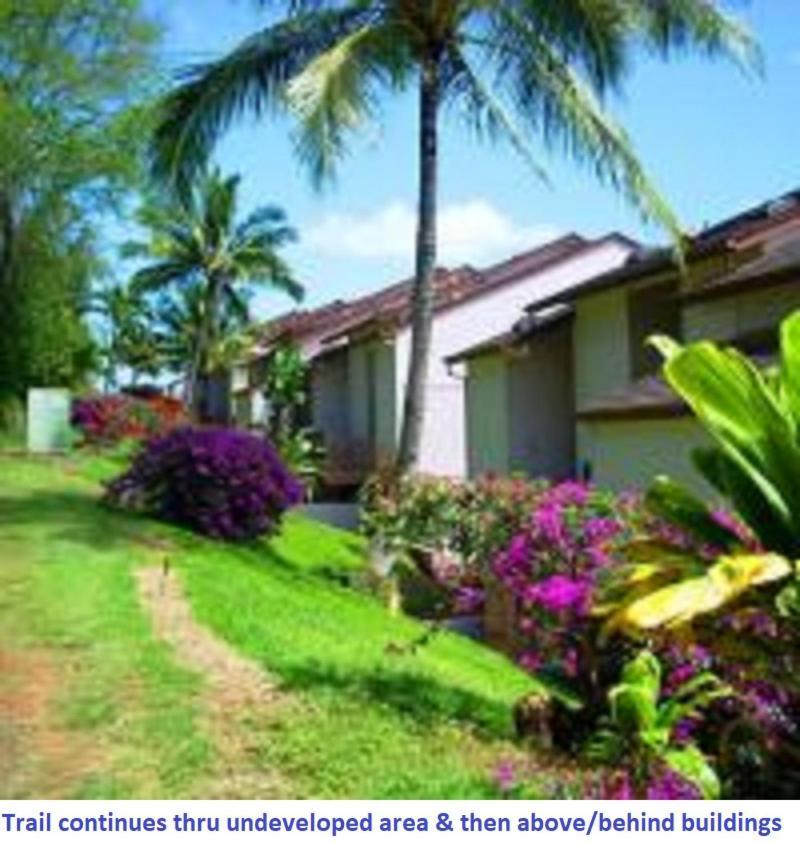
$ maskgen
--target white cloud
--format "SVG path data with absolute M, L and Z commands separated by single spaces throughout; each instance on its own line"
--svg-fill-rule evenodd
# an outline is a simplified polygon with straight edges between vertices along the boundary
M 469 263 L 478 264 L 508 257 L 514 253 L 528 249 L 559 235 L 558 229 L 548 225 L 522 225 L 498 209 L 486 199 L 474 198 L 467 201 L 440 206 L 438 219 L 439 263 L 447 265 Z M 302 244 L 311 250 L 328 257 L 373 260 L 409 259 L 413 253 L 416 221 L 415 210 L 407 202 L 396 201 L 364 214 L 330 213 L 305 230 Z

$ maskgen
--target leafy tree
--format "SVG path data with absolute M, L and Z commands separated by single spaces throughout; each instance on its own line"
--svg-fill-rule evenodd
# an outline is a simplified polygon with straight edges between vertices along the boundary
M 115 209 L 127 190 L 136 183 L 140 170 L 143 121 L 147 107 L 138 104 L 152 92 L 155 29 L 141 11 L 139 0 L 24 0 L 0 0 L 0 277 L 0 391 L 20 393 L 30 384 L 70 384 L 80 379 L 96 358 L 81 313 L 91 281 L 102 271 L 101 248 L 97 234 L 104 213 Z
M 346 148 L 349 135 L 378 113 L 383 91 L 397 93 L 415 87 L 419 103 L 419 211 L 412 310 L 412 343 L 398 462 L 400 470 L 413 469 L 417 461 L 423 417 L 433 309 L 433 281 L 437 250 L 436 223 L 439 122 L 444 106 L 457 107 L 481 136 L 506 139 L 541 173 L 528 139 L 535 135 L 549 147 L 557 146 L 588 166 L 648 215 L 678 234 L 675 218 L 647 178 L 623 130 L 610 119 L 600 104 L 605 95 L 622 87 L 638 48 L 668 58 L 678 51 L 733 55 L 746 61 L 753 47 L 745 32 L 707 0 L 656 2 L 652 0 L 435 0 L 298 0 L 280 4 L 287 16 L 248 37 L 226 57 L 190 68 L 184 80 L 165 100 L 153 144 L 155 174 L 183 192 L 208 157 L 219 136 L 244 111 L 259 115 L 287 103 L 298 120 L 297 148 L 317 181 L 326 178 Z
M 161 356 L 152 327 L 154 316 L 150 304 L 139 294 L 126 285 L 115 284 L 103 287 L 91 294 L 88 312 L 101 318 L 103 336 L 99 346 L 106 389 L 111 390 L 117 384 L 120 368 L 125 367 L 131 371 L 131 380 L 135 383 L 140 374 L 156 375 L 162 365 Z
M 150 232 L 148 241 L 127 243 L 123 254 L 151 261 L 136 272 L 132 280 L 133 288 L 140 293 L 185 289 L 199 285 L 202 291 L 201 299 L 185 300 L 199 320 L 193 340 L 192 360 L 187 370 L 187 393 L 194 412 L 199 413 L 202 399 L 198 385 L 201 378 L 213 371 L 211 353 L 221 334 L 223 314 L 233 314 L 245 322 L 248 312 L 247 297 L 257 285 L 269 285 L 299 301 L 304 293 L 279 251 L 296 237 L 282 210 L 274 206 L 262 206 L 237 223 L 238 176 L 224 177 L 215 169 L 203 176 L 192 191 L 181 200 L 154 202 L 140 209 L 139 222 Z

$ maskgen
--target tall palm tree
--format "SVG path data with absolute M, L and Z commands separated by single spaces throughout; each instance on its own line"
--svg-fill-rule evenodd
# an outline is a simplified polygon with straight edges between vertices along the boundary
M 200 286 L 203 305 L 196 304 L 201 319 L 194 338 L 193 357 L 187 373 L 187 398 L 195 415 L 199 414 L 202 399 L 198 387 L 201 376 L 208 374 L 211 362 L 209 352 L 219 331 L 221 314 L 230 312 L 247 316 L 248 294 L 258 285 L 268 285 L 299 301 L 304 291 L 279 253 L 284 246 L 296 239 L 295 231 L 287 224 L 284 212 L 275 206 L 262 206 L 237 223 L 237 202 L 238 176 L 223 177 L 216 169 L 200 177 L 192 190 L 173 200 L 146 205 L 140 212 L 139 221 L 150 233 L 147 242 L 128 243 L 124 249 L 125 256 L 149 259 L 151 263 L 138 270 L 132 278 L 132 289 L 146 293 Z
M 294 0 L 276 5 L 262 0 L 263 5 L 285 6 L 286 18 L 253 34 L 222 59 L 190 68 L 182 82 L 165 100 L 153 144 L 154 174 L 183 191 L 231 121 L 246 111 L 258 115 L 286 104 L 299 120 L 295 137 L 299 153 L 318 182 L 327 177 L 347 146 L 348 135 L 377 115 L 382 89 L 398 92 L 415 87 L 419 105 L 419 185 L 416 269 L 412 306 L 412 343 L 398 459 L 401 471 L 415 468 L 422 426 L 433 307 L 433 281 L 437 250 L 436 229 L 438 134 L 441 111 L 447 106 L 457 107 L 473 128 L 490 139 L 504 137 L 542 174 L 528 141 L 534 135 L 548 147 L 559 146 L 621 192 L 648 217 L 662 223 L 678 238 L 679 228 L 673 214 L 648 180 L 623 130 L 603 111 L 602 97 L 621 88 L 639 48 L 668 58 L 680 50 L 731 56 L 749 66 L 756 50 L 745 30 L 718 9 L 713 0 L 423 0 Z

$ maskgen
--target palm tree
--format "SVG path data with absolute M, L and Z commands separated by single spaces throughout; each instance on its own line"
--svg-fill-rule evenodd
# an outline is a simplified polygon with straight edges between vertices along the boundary
M 205 321 L 206 296 L 203 284 L 191 284 L 174 294 L 162 297 L 153 309 L 154 317 L 152 327 L 154 342 L 163 366 L 173 372 L 178 373 L 189 370 L 194 360 L 200 331 Z M 212 334 L 207 340 L 206 369 L 201 375 L 212 375 L 229 367 L 252 347 L 253 338 L 249 330 L 252 325 L 247 308 L 238 303 L 232 307 L 230 301 L 223 301 Z
M 236 222 L 238 176 L 224 177 L 215 169 L 200 178 L 193 189 L 178 199 L 146 205 L 140 212 L 139 221 L 150 233 L 146 243 L 128 243 L 124 249 L 125 256 L 144 258 L 152 261 L 136 272 L 132 280 L 132 288 L 143 293 L 200 287 L 202 302 L 194 305 L 201 317 L 194 339 L 193 353 L 187 376 L 187 399 L 194 414 L 199 414 L 202 397 L 198 388 L 201 377 L 209 373 L 211 363 L 209 353 L 220 328 L 220 316 L 223 311 L 247 317 L 248 297 L 256 285 L 269 285 L 297 300 L 302 299 L 303 291 L 279 253 L 280 249 L 297 238 L 294 230 L 287 224 L 284 212 L 275 206 L 261 206 L 240 222 Z
M 419 106 L 418 225 L 412 307 L 412 343 L 398 459 L 401 472 L 415 468 L 422 426 L 433 307 L 433 281 L 437 250 L 436 223 L 439 121 L 444 106 L 458 107 L 471 126 L 488 139 L 504 137 L 542 174 L 529 145 L 529 136 L 539 137 L 546 147 L 560 147 L 622 193 L 646 216 L 665 225 L 678 242 L 679 224 L 642 169 L 623 130 L 603 111 L 603 96 L 621 88 L 639 48 L 668 58 L 679 50 L 728 55 L 750 66 L 756 50 L 746 31 L 708 0 L 421 0 L 289 0 L 285 19 L 258 31 L 221 59 L 189 68 L 183 82 L 166 97 L 153 142 L 153 174 L 179 191 L 185 191 L 230 122 L 245 112 L 260 114 L 286 104 L 297 118 L 296 147 L 318 183 L 330 175 L 338 158 L 346 151 L 348 135 L 377 114 L 382 89 L 398 92 L 415 87 Z

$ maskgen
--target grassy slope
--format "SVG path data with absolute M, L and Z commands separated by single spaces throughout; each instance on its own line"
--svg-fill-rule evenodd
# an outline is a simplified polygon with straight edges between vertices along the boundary
M 130 568 L 146 557 L 147 550 L 136 545 L 134 532 L 116 516 L 99 509 L 85 482 L 65 475 L 48 464 L 0 458 L 0 648 L 18 654 L 47 655 L 54 694 L 45 703 L 50 739 L 25 750 L 25 770 L 11 780 L 9 797 L 37 797 L 48 791 L 63 797 L 127 796 L 156 797 L 181 794 L 208 762 L 208 744 L 195 727 L 193 696 L 200 680 L 174 664 L 166 647 L 155 641 L 137 604 Z M 66 782 L 54 768 L 60 760 L 50 758 L 62 743 L 68 753 L 81 753 L 91 747 L 92 761 L 78 777 Z
M 491 794 L 490 775 L 496 760 L 511 751 L 509 713 L 513 701 L 531 686 L 531 680 L 498 656 L 460 637 L 443 634 L 414 655 L 394 653 L 387 645 L 408 643 L 421 634 L 418 623 L 389 616 L 377 600 L 341 585 L 361 564 L 362 550 L 356 537 L 292 516 L 280 538 L 246 548 L 223 546 L 168 530 L 177 548 L 170 560 L 183 577 L 197 617 L 280 679 L 288 694 L 256 750 L 265 766 L 279 767 L 299 796 L 398 797 L 471 797 Z M 109 781 L 84 784 L 78 793 L 184 793 L 207 763 L 208 746 L 193 724 L 191 675 L 173 665 L 163 647 L 154 643 L 137 608 L 129 569 L 142 558 L 134 536 L 141 531 L 164 533 L 164 529 L 98 509 L 85 477 L 100 478 L 111 466 L 101 461 L 80 464 L 81 480 L 66 477 L 61 468 L 8 459 L 0 464 L 0 523 L 16 522 L 10 533 L 3 525 L 4 545 L 33 554 L 14 576 L 25 586 L 1 605 L 0 632 L 23 631 L 30 643 L 78 641 L 80 669 L 63 696 L 61 715 L 80 729 L 98 730 L 104 742 L 127 733 L 128 723 L 139 725 L 118 756 L 128 758 L 109 762 Z M 119 674 L 137 677 L 137 699 L 120 701 Z M 42 621 L 29 622 L 32 611 L 41 611 Z M 137 776 L 137 759 L 148 775 Z M 128 771 L 128 785 L 118 771 Z

